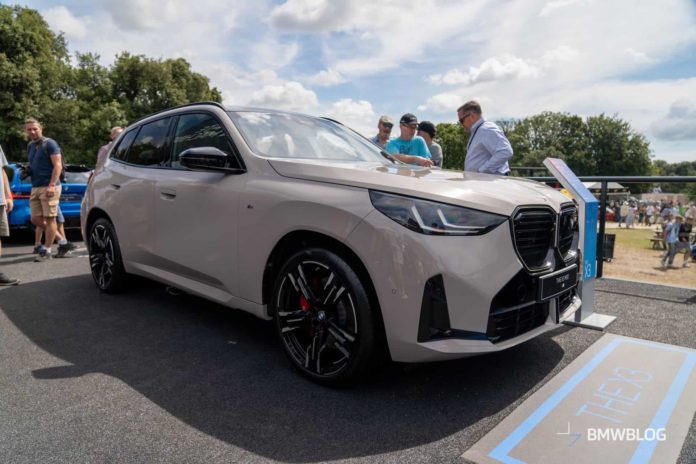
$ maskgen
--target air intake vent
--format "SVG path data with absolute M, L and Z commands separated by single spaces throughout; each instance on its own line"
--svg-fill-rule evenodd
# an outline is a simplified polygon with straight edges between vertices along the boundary
M 551 210 L 543 208 L 521 209 L 514 217 L 513 221 L 514 243 L 520 258 L 528 269 L 533 270 L 545 268 L 545 259 L 549 250 L 553 244 L 554 234 L 554 228 L 556 215 Z
M 559 236 L 558 247 L 561 254 L 565 259 L 572 246 L 574 237 L 574 235 L 578 231 L 577 223 L 577 209 L 574 207 L 564 208 L 561 213 L 559 224 Z

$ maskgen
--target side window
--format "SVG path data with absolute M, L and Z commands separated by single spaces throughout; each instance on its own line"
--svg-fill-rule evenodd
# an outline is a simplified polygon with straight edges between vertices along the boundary
M 229 155 L 233 155 L 234 152 L 233 147 L 224 130 L 218 121 L 210 115 L 204 114 L 187 114 L 180 116 L 177 125 L 173 145 L 173 156 L 172 167 L 180 167 L 178 160 L 179 154 L 188 149 L 200 147 L 214 147 Z M 231 156 L 230 158 L 231 162 L 235 158 Z
M 118 160 L 125 161 L 126 156 L 128 149 L 131 145 L 138 131 L 139 130 L 135 129 L 128 132 L 121 137 L 119 142 L 117 146 L 111 153 L 110 158 Z
M 144 166 L 158 166 L 162 162 L 163 158 L 167 135 L 168 130 L 171 118 L 165 118 L 143 125 L 140 129 L 128 152 L 127 159 L 128 163 Z

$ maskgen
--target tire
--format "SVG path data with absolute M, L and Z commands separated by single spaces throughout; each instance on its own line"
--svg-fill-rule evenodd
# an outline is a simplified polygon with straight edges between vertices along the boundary
M 376 307 L 372 305 L 365 285 L 348 263 L 332 251 L 320 248 L 306 248 L 293 255 L 285 262 L 276 278 L 272 296 L 271 307 L 278 335 L 285 352 L 295 367 L 304 375 L 318 383 L 330 386 L 348 386 L 363 377 L 373 365 L 378 345 L 376 341 Z
M 118 293 L 124 289 L 128 279 L 128 275 L 125 271 L 118 241 L 115 230 L 110 221 L 104 218 L 99 218 L 91 227 L 88 238 L 89 252 L 89 259 L 92 276 L 98 288 L 102 291 L 108 293 Z

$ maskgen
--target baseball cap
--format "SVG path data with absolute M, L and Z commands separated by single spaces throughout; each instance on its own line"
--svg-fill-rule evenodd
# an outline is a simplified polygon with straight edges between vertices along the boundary
M 394 122 L 392 117 L 388 115 L 382 115 L 379 119 L 379 123 L 385 123 L 392 124 L 393 126 L 393 122 Z
M 411 113 L 407 113 L 402 116 L 400 120 L 400 124 L 404 124 L 408 125 L 413 124 L 417 124 L 418 122 L 417 117 Z
M 431 136 L 429 137 L 434 137 L 436 133 L 436 128 L 434 124 L 432 122 L 428 121 L 421 121 L 418 126 L 418 130 L 421 131 L 425 132 Z

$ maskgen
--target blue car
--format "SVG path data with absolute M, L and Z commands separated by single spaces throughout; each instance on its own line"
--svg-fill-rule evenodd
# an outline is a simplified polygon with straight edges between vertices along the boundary
M 85 193 L 86 185 L 92 170 L 85 166 L 67 164 L 65 168 L 65 182 L 62 182 L 62 191 L 60 201 L 60 207 L 65 219 L 64 228 L 80 228 L 80 210 L 82 199 Z M 31 177 L 27 176 L 23 180 L 21 174 L 24 166 L 12 163 L 5 167 L 14 201 L 13 211 L 9 213 L 8 220 L 11 229 L 20 229 L 31 228 L 29 199 L 31 190 Z

